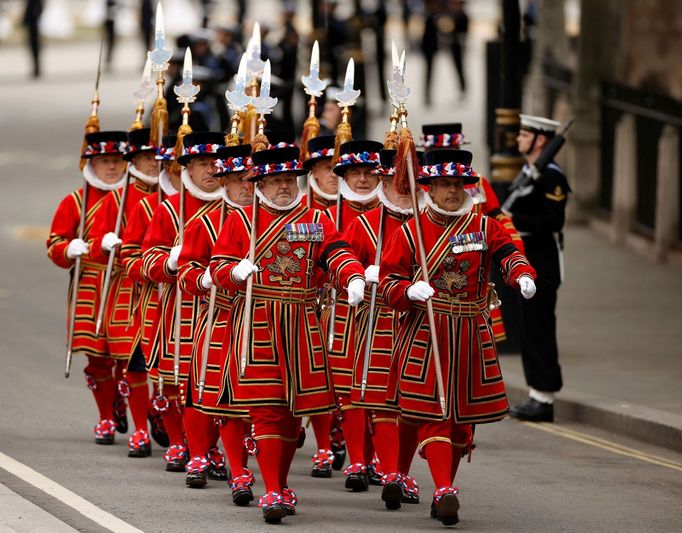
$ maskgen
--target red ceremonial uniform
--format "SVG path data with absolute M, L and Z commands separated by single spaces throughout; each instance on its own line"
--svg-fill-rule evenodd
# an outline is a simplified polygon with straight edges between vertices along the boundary
M 364 401 L 360 401 L 361 385 L 368 330 L 368 319 L 370 298 L 368 289 L 365 300 L 358 308 L 356 313 L 355 326 L 354 352 L 355 356 L 351 396 L 351 403 L 359 407 L 383 409 L 386 405 L 386 389 L 393 351 L 393 343 L 397 326 L 397 313 L 377 296 L 375 311 L 375 325 L 370 354 L 370 362 L 368 370 L 368 378 Z M 364 268 L 374 264 L 382 209 L 384 216 L 383 247 L 387 244 L 388 239 L 411 215 L 397 213 L 382 205 L 354 219 L 344 234 L 344 239 L 348 242 Z
M 334 337 L 331 350 L 329 350 L 329 359 L 334 381 L 334 386 L 336 393 L 346 395 L 350 394 L 355 356 L 355 348 L 352 341 L 356 338 L 355 331 L 356 323 L 354 319 L 355 313 L 348 304 L 347 294 L 343 291 L 337 291 L 335 318 L 333 326 Z M 341 220 L 341 228 L 347 227 L 357 217 L 379 206 L 379 200 L 377 199 L 365 204 L 346 200 L 342 202 Z M 321 321 L 326 340 L 328 336 L 329 321 L 332 308 L 328 307 L 322 311 Z M 335 223 L 337 212 L 336 204 L 326 212 Z
M 330 411 L 336 405 L 323 334 L 316 312 L 316 280 L 321 270 L 331 273 L 339 287 L 345 287 L 354 278 L 362 278 L 364 271 L 328 217 L 322 213 L 300 204 L 289 211 L 277 211 L 263 205 L 259 208 L 255 262 L 262 268 L 255 276 L 253 286 L 252 328 L 244 376 L 240 377 L 240 341 L 242 334 L 245 283 L 236 283 L 231 275 L 232 269 L 249 253 L 250 231 L 253 208 L 249 207 L 237 211 L 227 220 L 216 243 L 211 264 L 212 277 L 217 286 L 236 293 L 223 350 L 228 350 L 226 375 L 220 396 L 231 406 L 281 406 L 290 410 L 294 417 Z M 315 227 L 315 235 L 309 232 Z
M 108 340 L 111 358 L 128 360 L 140 341 L 140 324 L 135 319 L 134 309 L 139 296 L 137 283 L 128 276 L 123 266 L 120 253 L 115 259 L 108 292 L 102 333 Z M 103 235 L 114 231 L 123 193 L 122 189 L 109 192 L 93 224 L 92 235 L 91 254 L 94 260 L 106 265 L 108 260 L 108 254 L 101 249 Z M 119 236 L 122 236 L 132 213 L 139 201 L 153 191 L 155 186 L 145 184 L 136 178 L 128 187 Z
M 95 337 L 96 316 L 99 304 L 105 266 L 93 260 L 89 254 L 82 256 L 80 280 L 78 290 L 74 324 L 73 353 L 80 353 L 90 356 L 109 357 L 109 348 L 105 336 Z M 60 203 L 54 215 L 47 244 L 47 256 L 59 267 L 69 269 L 73 267 L 74 261 L 68 258 L 66 254 L 69 243 L 78 236 L 84 190 L 81 188 L 65 197 Z M 86 214 L 83 238 L 86 242 L 90 240 L 94 220 L 108 193 L 88 184 Z M 68 295 L 69 301 L 66 306 L 70 306 L 71 290 L 70 285 Z M 90 252 L 94 248 L 90 243 Z M 71 284 L 74 278 L 71 274 Z
M 140 342 L 143 353 L 147 362 L 150 362 L 152 345 L 155 334 L 154 326 L 158 324 L 157 319 L 159 294 L 158 289 L 159 285 L 144 276 L 142 266 L 142 245 L 154 212 L 159 204 L 159 194 L 157 192 L 148 195 L 140 200 L 133 210 L 123 233 L 121 253 L 121 261 L 129 279 L 138 284 L 139 288 L 139 293 L 136 310 L 133 320 L 140 331 Z
M 526 259 L 516 248 L 504 228 L 494 219 L 474 213 L 453 217 L 445 217 L 428 208 L 420 217 L 431 285 L 435 291 L 433 302 L 446 400 L 447 417 L 458 423 L 479 423 L 496 421 L 506 416 L 508 404 L 489 319 L 489 275 L 493 258 L 500 263 L 506 282 L 513 287 L 518 287 L 517 279 L 524 274 L 535 277 L 535 272 Z M 396 340 L 396 355 L 389 380 L 388 402 L 400 408 L 402 415 L 424 419 L 441 420 L 435 371 L 431 355 L 431 338 L 424 303 L 409 300 L 406 293 L 409 286 L 422 277 L 416 250 L 414 220 L 410 220 L 391 236 L 382 255 L 380 290 L 386 303 L 400 312 L 405 312 Z
M 169 269 L 167 263 L 171 248 L 178 243 L 180 194 L 176 194 L 162 202 L 155 211 L 143 244 L 143 259 L 142 272 L 144 276 L 156 283 L 162 282 L 164 286 L 160 309 L 157 316 L 158 326 L 154 328 L 156 335 L 152 347 L 151 357 L 147 368 L 158 367 L 158 373 L 169 384 L 174 378 L 174 367 L 176 272 Z M 180 341 L 180 381 L 185 382 L 188 376 L 193 346 L 193 333 L 199 317 L 200 299 L 187 293 L 182 293 Z M 184 190 L 184 214 L 185 226 L 194 219 L 202 216 L 219 207 L 222 200 L 206 201 L 195 198 L 188 192 Z
M 183 292 L 194 295 L 204 301 L 194 335 L 194 347 L 187 398 L 196 409 L 206 414 L 222 416 L 247 416 L 249 411 L 245 408 L 238 409 L 218 402 L 226 351 L 222 349 L 228 329 L 228 316 L 231 309 L 234 292 L 219 288 L 216 293 L 213 323 L 207 338 L 207 311 L 210 289 L 205 289 L 201 284 L 201 279 L 210 263 L 212 252 L 220 230 L 221 209 L 217 209 L 188 223 L 182 250 L 179 258 L 178 281 Z M 205 342 L 210 341 L 204 391 L 201 404 L 197 403 L 199 382 Z M 225 219 L 235 210 L 232 206 L 225 204 Z

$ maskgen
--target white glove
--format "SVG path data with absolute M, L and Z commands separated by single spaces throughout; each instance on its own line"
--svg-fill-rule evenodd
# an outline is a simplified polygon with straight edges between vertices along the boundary
M 237 266 L 234 267 L 232 271 L 232 276 L 236 281 L 241 282 L 245 281 L 249 276 L 256 272 L 260 269 L 247 258 L 240 260 Z
M 110 232 L 105 234 L 102 240 L 101 247 L 103 251 L 108 253 L 117 246 L 123 242 L 114 232 Z
M 371 265 L 366 268 L 365 273 L 365 279 L 367 283 L 374 283 L 379 284 L 379 265 Z
M 178 260 L 182 247 L 181 245 L 177 245 L 172 247 L 169 253 L 169 257 L 167 261 L 167 266 L 169 270 L 173 271 L 177 271 L 178 267 Z
M 351 280 L 348 286 L 347 290 L 348 296 L 348 302 L 351 307 L 356 306 L 362 302 L 364 298 L 365 282 L 363 279 L 356 279 Z
M 536 286 L 533 280 L 530 276 L 524 275 L 517 280 L 519 285 L 522 296 L 526 299 L 531 299 L 535 295 L 536 291 Z
M 210 267 L 207 267 L 203 275 L 201 276 L 200 283 L 203 288 L 208 290 L 209 289 L 213 286 L 213 283 L 212 278 L 210 272 Z
M 435 292 L 433 288 L 427 283 L 423 281 L 417 281 L 416 283 L 410 286 L 407 290 L 407 296 L 410 300 L 423 302 L 429 299 L 433 296 Z
M 66 252 L 66 256 L 70 259 L 74 259 L 83 255 L 87 254 L 89 251 L 89 247 L 87 243 L 83 240 L 79 238 L 71 240 L 68 246 Z

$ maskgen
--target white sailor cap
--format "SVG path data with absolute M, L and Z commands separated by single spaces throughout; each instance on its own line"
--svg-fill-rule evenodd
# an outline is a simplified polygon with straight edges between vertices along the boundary
M 542 117 L 524 114 L 520 114 L 521 128 L 541 133 L 555 133 L 557 128 L 560 126 L 560 122 Z

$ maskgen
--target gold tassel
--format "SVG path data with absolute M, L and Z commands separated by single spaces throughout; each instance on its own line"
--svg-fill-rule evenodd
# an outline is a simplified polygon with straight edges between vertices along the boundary
M 318 136 L 320 131 L 320 125 L 318 120 L 314 114 L 314 107 L 313 109 L 313 113 L 305 120 L 301 137 L 300 151 L 301 155 L 300 158 L 302 161 L 307 160 L 309 156 L 308 145 L 309 140 Z
M 85 128 L 85 135 L 92 133 L 100 132 L 100 121 L 98 115 L 91 115 L 86 123 Z M 87 146 L 87 142 L 84 136 L 81 153 L 82 154 L 84 153 Z M 81 157 L 80 164 L 80 170 L 82 171 L 86 163 L 86 159 Z
M 177 158 L 182 154 L 183 148 L 183 142 L 184 136 L 192 133 L 192 128 L 186 124 L 182 124 L 179 128 L 177 134 L 177 139 L 176 144 L 174 150 L 176 155 L 176 159 L 172 162 L 171 173 L 175 175 L 180 175 L 182 169 L 180 164 L 178 163 Z
M 409 128 L 403 127 L 400 132 L 395 159 L 395 165 L 396 171 L 394 179 L 394 188 L 398 194 L 410 194 L 410 187 L 408 165 L 408 155 L 411 155 L 412 167 L 415 179 L 418 175 L 418 163 L 415 144 Z
M 151 116 L 150 135 L 150 144 L 154 146 L 162 146 L 162 137 L 168 134 L 168 117 L 167 102 L 165 98 L 157 98 L 154 105 Z
M 336 165 L 338 161 L 340 152 L 340 147 L 342 143 L 348 142 L 352 140 L 352 132 L 350 123 L 346 122 L 341 122 L 338 126 L 335 140 L 334 153 L 332 160 L 332 165 Z
M 267 150 L 269 146 L 269 141 L 264 133 L 257 133 L 254 137 L 251 142 L 252 148 L 252 152 L 257 152 Z
M 393 150 L 397 150 L 399 137 L 397 131 L 393 130 L 386 131 L 386 134 L 384 144 L 384 149 Z
M 240 139 L 238 134 L 236 133 L 229 133 L 225 135 L 225 145 L 228 146 L 236 146 L 240 145 Z

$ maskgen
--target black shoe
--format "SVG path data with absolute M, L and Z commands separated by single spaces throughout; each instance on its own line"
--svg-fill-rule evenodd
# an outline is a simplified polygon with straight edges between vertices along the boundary
M 239 488 L 232 491 L 232 499 L 234 504 L 238 506 L 247 506 L 250 502 L 254 500 L 253 491 L 249 488 Z
M 116 424 L 116 431 L 122 434 L 127 433 L 129 428 L 128 425 L 128 421 L 126 411 L 126 403 L 124 397 L 118 396 L 114 403 L 114 417 Z
M 386 508 L 390 510 L 396 510 L 400 508 L 403 495 L 402 487 L 398 481 L 391 481 L 383 487 L 381 498 L 385 503 Z
M 367 466 L 367 473 L 368 481 L 370 485 L 379 486 L 383 486 L 382 479 L 382 475 L 378 473 L 373 463 Z
M 313 466 L 311 473 L 311 477 L 322 478 L 332 478 L 332 465 L 326 464 L 318 465 Z
M 460 505 L 457 496 L 454 494 L 444 494 L 438 502 L 436 507 L 437 517 L 445 526 L 454 525 L 458 523 L 458 512 Z
M 161 415 L 158 413 L 150 413 L 148 414 L 148 418 L 150 425 L 150 433 L 155 442 L 162 448 L 168 448 L 170 444 Z
M 420 499 L 419 495 L 404 493 L 401 500 L 402 503 L 411 504 L 418 504 L 420 503 Z
M 186 462 L 181 460 L 172 460 L 167 462 L 166 463 L 165 470 L 169 472 L 185 472 L 186 470 L 185 468 Z
M 128 457 L 135 458 L 140 458 L 147 457 L 151 455 L 151 444 L 149 444 L 140 446 L 136 448 L 129 447 Z
M 207 475 L 209 479 L 219 481 L 226 481 L 232 477 L 227 471 L 224 466 L 217 466 L 212 464 L 208 469 Z
M 206 486 L 207 482 L 207 475 L 205 471 L 200 473 L 188 473 L 186 477 L 186 485 L 190 488 L 202 488 Z
M 434 499 L 431 504 L 430 515 L 430 517 L 434 519 L 438 519 L 437 503 Z
M 331 449 L 334 454 L 334 460 L 332 464 L 332 468 L 338 471 L 342 469 L 346 459 L 346 449 L 345 444 L 339 444 L 332 441 L 331 445 Z
M 274 504 L 263 508 L 263 517 L 266 523 L 280 523 L 282 519 L 286 516 L 286 512 L 283 505 L 278 504 Z
M 102 436 L 96 436 L 95 439 L 95 443 L 99 445 L 110 445 L 114 444 L 115 439 L 114 435 L 104 435 Z
M 345 488 L 349 489 L 353 492 L 362 492 L 368 490 L 369 482 L 366 474 L 360 473 L 352 473 L 347 475 L 345 482 Z
M 529 397 L 526 401 L 510 409 L 509 413 L 511 417 L 526 421 L 537 422 L 553 422 L 554 420 L 553 404 L 543 403 Z

